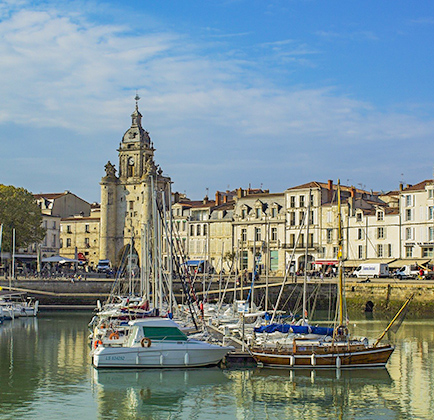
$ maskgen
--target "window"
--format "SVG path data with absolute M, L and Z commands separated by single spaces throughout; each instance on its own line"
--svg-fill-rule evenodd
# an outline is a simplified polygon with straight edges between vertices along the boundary
M 271 216 L 272 218 L 276 218 L 277 216 L 277 208 L 273 207 L 271 211 Z
M 377 257 L 382 258 L 383 256 L 383 246 L 382 244 L 378 244 L 377 247 Z
M 331 228 L 327 229 L 326 233 L 327 237 L 326 236 L 327 243 L 332 243 L 333 241 L 333 229 L 329 229 Z
M 90 247 L 90 243 L 89 238 L 86 237 L 85 240 L 85 245 L 87 248 Z
M 295 225 L 295 212 L 291 212 L 290 215 L 290 225 L 293 226 Z
M 187 336 L 181 331 L 175 327 L 142 327 L 144 336 L 149 338 L 152 340 L 170 340 L 183 341 L 187 341 Z
M 304 218 L 305 214 L 303 211 L 300 211 L 299 214 L 299 225 L 302 225 L 303 223 Z
M 363 234 L 364 232 L 362 228 L 358 228 L 357 233 L 357 239 L 359 240 L 363 240 L 364 236 Z
M 291 196 L 290 199 L 290 206 L 291 208 L 295 208 L 295 196 Z
M 301 207 L 305 207 L 305 196 L 301 195 L 299 198 L 300 206 Z
M 186 221 L 184 221 L 186 220 L 182 221 L 182 231 L 184 231 L 185 233 L 186 227 Z
M 299 238 L 299 247 L 300 247 L 304 248 L 305 244 L 304 246 L 304 234 L 301 234 Z
M 429 227 L 428 234 L 429 241 L 433 241 L 434 239 L 434 227 Z
M 90 228 L 89 224 L 86 224 L 85 227 L 85 233 L 90 233 Z
M 134 201 L 132 200 L 130 201 L 129 202 L 129 209 L 130 211 L 134 210 Z
M 431 199 L 434 197 L 433 191 L 434 191 L 433 189 L 428 189 L 428 198 Z
M 384 234 L 384 229 L 383 227 L 379 227 L 378 229 L 377 227 L 377 239 L 384 239 L 385 235 Z
M 248 251 L 242 251 L 241 254 L 241 269 L 243 270 L 247 269 L 248 265 Z
M 382 211 L 378 211 L 377 214 L 377 220 L 379 221 L 383 221 L 384 219 L 384 212 Z
M 309 223 L 312 224 L 314 224 L 314 211 L 311 211 L 310 214 L 310 219 Z
M 334 259 L 338 258 L 338 255 L 339 247 L 333 247 L 333 258 L 336 258 Z
M 406 195 L 405 198 L 406 207 L 412 206 L 412 196 L 410 195 Z
M 425 258 L 432 258 L 434 255 L 434 248 L 432 247 L 426 247 L 422 248 L 422 257 Z
M 388 244 L 388 255 L 386 256 L 391 257 L 392 257 L 392 244 Z
M 405 220 L 407 221 L 411 221 L 412 219 L 412 209 L 406 209 L 405 212 Z
M 190 236 L 194 236 L 194 227 L 196 226 L 192 225 L 190 227 Z
M 244 219 L 246 218 L 246 209 L 242 209 L 241 214 L 241 218 Z
M 56 229 L 56 221 L 53 221 L 53 229 Z
M 433 220 L 434 216 L 434 208 L 433 206 L 429 206 L 431 207 L 428 207 L 428 220 Z
M 363 259 L 363 247 L 364 246 L 360 245 L 358 247 L 358 259 Z
M 410 240 L 413 239 L 412 228 L 406 228 L 405 231 L 405 238 L 406 240 Z
M 357 222 L 361 222 L 362 220 L 362 212 L 361 214 L 360 212 L 356 214 L 356 220 Z
M 69 247 L 71 247 L 71 238 L 67 238 L 67 242 L 66 246 Z
M 67 225 L 67 233 L 72 233 L 71 226 L 72 225 Z
M 413 256 L 413 247 L 409 246 L 407 247 L 405 247 L 405 253 L 407 258 L 412 258 Z
M 313 247 L 314 235 L 315 234 L 311 233 L 309 235 L 309 240 L 308 247 Z
M 273 241 L 277 241 L 277 229 L 276 227 L 272 227 L 271 230 L 271 240 Z
M 53 248 L 56 247 L 56 242 L 57 236 L 54 234 L 52 237 L 52 245 L 51 245 Z
M 255 241 L 261 241 L 261 228 L 255 228 Z
M 295 245 L 295 234 L 290 234 L 290 244 L 289 244 L 291 248 L 292 246 L 292 249 Z
M 60 242 L 59 246 L 60 244 L 60 248 L 63 248 L 63 240 L 61 237 Z
M 274 250 L 270 251 L 270 270 L 273 271 L 277 271 L 278 269 L 278 252 L 277 250 Z
M 241 231 L 241 238 L 242 242 L 246 242 L 247 240 L 247 229 L 243 228 Z
M 203 225 L 203 235 L 206 236 L 207 234 L 207 225 L 205 225 L 207 224 Z
M 310 195 L 310 206 L 313 207 L 314 207 L 314 199 L 313 195 Z
M 198 224 L 196 228 L 197 236 L 201 236 L 201 225 Z
M 261 210 L 260 208 L 256 208 L 256 218 L 260 218 L 261 216 Z

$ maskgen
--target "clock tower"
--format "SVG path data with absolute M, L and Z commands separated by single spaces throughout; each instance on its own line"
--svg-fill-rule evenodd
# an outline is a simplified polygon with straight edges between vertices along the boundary
M 160 227 L 156 229 L 156 223 L 162 224 L 158 220 L 158 210 L 163 204 L 168 205 L 171 198 L 170 187 L 171 181 L 169 177 L 163 176 L 163 171 L 155 164 L 154 157 L 155 151 L 148 132 L 142 126 L 142 117 L 138 108 L 138 102 L 140 98 L 136 95 L 135 99 L 136 103 L 135 109 L 131 116 L 131 126 L 123 136 L 118 149 L 119 161 L 119 172 L 116 176 L 116 169 L 109 161 L 105 167 L 106 174 L 101 181 L 101 216 L 100 259 L 109 259 L 114 266 L 118 266 L 122 257 L 122 251 L 127 244 L 133 243 L 135 252 L 139 257 L 138 265 L 140 266 L 140 257 L 144 248 L 149 249 L 149 244 L 142 243 L 147 238 L 155 237 L 155 233 L 150 236 L 150 232 L 161 232 Z

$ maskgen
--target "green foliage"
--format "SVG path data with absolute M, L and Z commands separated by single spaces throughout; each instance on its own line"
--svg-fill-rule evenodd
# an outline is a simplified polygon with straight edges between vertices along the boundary
M 23 188 L 19 188 L 12 186 L 7 186 L 0 184 L 0 222 L 3 226 L 2 251 L 10 252 L 12 248 L 12 231 L 15 227 L 15 239 L 16 249 L 26 247 L 31 244 L 41 242 L 47 232 L 42 226 L 42 217 L 40 209 L 36 202 L 34 197 L 30 192 Z

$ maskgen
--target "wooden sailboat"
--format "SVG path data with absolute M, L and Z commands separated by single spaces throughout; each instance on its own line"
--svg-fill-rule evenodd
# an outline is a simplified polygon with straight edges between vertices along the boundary
M 260 365 L 278 367 L 301 368 L 366 368 L 385 367 L 394 350 L 394 346 L 380 343 L 385 334 L 411 300 L 411 298 L 406 301 L 404 305 L 377 341 L 371 346 L 367 338 L 359 339 L 351 339 L 344 319 L 344 286 L 342 256 L 342 245 L 343 241 L 340 194 L 340 185 L 338 180 L 338 243 L 339 275 L 337 308 L 338 320 L 332 336 L 312 340 L 294 338 L 291 345 L 270 345 L 264 344 L 259 347 L 252 346 L 250 350 L 254 358 Z

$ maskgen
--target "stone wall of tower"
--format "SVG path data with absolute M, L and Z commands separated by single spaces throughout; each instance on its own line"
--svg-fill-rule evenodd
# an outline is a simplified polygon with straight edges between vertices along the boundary
M 117 212 L 117 180 L 109 177 L 104 177 L 101 182 L 101 219 L 100 242 L 100 259 L 109 259 L 115 265 L 116 255 Z

